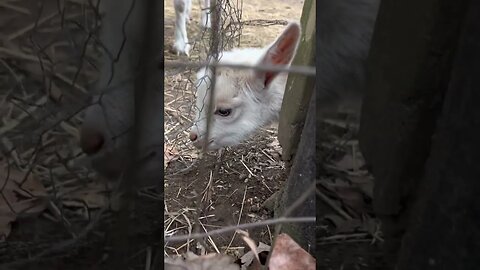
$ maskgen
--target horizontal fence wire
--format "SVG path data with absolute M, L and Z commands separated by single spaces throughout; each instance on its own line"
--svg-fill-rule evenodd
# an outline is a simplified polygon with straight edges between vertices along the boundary
M 167 61 L 163 64 L 166 69 L 177 68 L 199 68 L 207 66 L 210 67 L 223 67 L 242 70 L 248 69 L 253 70 L 263 71 L 284 72 L 304 75 L 307 76 L 316 76 L 316 67 L 306 66 L 280 65 L 267 65 L 263 64 L 259 65 L 230 64 L 224 63 L 215 63 L 204 61 L 205 62 L 182 61 Z
M 191 172 L 195 172 L 195 184 L 205 185 L 204 190 L 190 198 L 196 210 L 189 214 L 185 207 L 176 212 L 169 208 L 179 202 L 174 198 L 166 198 L 166 205 L 170 211 L 166 211 L 165 226 L 165 249 L 177 252 L 176 243 L 185 242 L 182 246 L 189 248 L 191 240 L 196 239 L 201 243 L 210 245 L 213 241 L 211 237 L 215 235 L 221 235 L 241 229 L 250 229 L 286 223 L 304 222 L 308 223 L 315 222 L 315 212 L 309 217 L 292 218 L 287 216 L 250 223 L 244 223 L 233 226 L 226 226 L 225 224 L 216 230 L 207 229 L 202 225 L 205 221 L 208 210 L 214 203 L 215 196 L 213 192 L 216 183 L 222 183 L 227 171 L 234 171 L 239 169 L 230 169 L 228 164 L 232 162 L 242 164 L 249 174 L 254 174 L 248 167 L 257 165 L 249 164 L 251 160 L 244 159 L 244 152 L 238 151 L 243 154 L 238 154 L 233 150 L 227 154 L 217 153 L 215 159 L 208 159 L 206 149 L 202 149 L 204 157 L 199 156 L 192 159 L 191 163 L 186 165 L 184 169 L 167 169 L 165 186 L 169 187 L 176 181 Z M 312 66 L 278 65 L 269 65 L 263 64 L 253 65 L 226 63 L 221 62 L 222 53 L 240 43 L 241 34 L 237 39 L 231 39 L 227 42 L 222 39 L 233 25 L 267 26 L 274 25 L 288 25 L 288 20 L 254 20 L 242 21 L 237 16 L 230 25 L 225 23 L 225 17 L 233 18 L 232 14 L 240 14 L 238 11 L 229 13 L 220 8 L 214 8 L 212 3 L 212 12 L 218 12 L 222 14 L 211 14 L 223 19 L 219 21 L 213 20 L 212 31 L 205 30 L 201 35 L 200 41 L 208 40 L 201 45 L 209 52 L 206 57 L 190 57 L 186 60 L 161 60 L 161 69 L 177 71 L 172 77 L 179 73 L 183 77 L 190 77 L 193 70 L 205 67 L 212 69 L 211 75 L 205 75 L 210 81 L 208 89 L 209 95 L 208 106 L 203 106 L 195 110 L 208 110 L 207 119 L 207 127 L 204 146 L 208 141 L 212 119 L 212 98 L 215 94 L 216 68 L 227 68 L 243 70 L 269 71 L 283 73 L 289 73 L 312 77 L 316 75 L 316 68 Z M 181 153 L 194 152 L 188 139 L 180 139 L 188 136 L 189 126 L 194 118 L 194 113 L 188 112 L 189 120 L 183 129 L 174 119 L 171 123 L 166 123 L 166 130 L 178 129 L 174 135 L 166 134 L 166 142 L 174 144 L 179 141 L 187 150 Z M 176 100 L 180 100 L 179 95 L 189 95 L 191 104 L 195 106 L 196 91 L 195 80 L 188 80 L 188 84 L 164 90 L 176 97 L 167 105 L 174 104 Z M 256 147 L 249 144 L 251 148 L 247 155 L 255 160 Z M 166 115 L 182 114 L 177 110 L 166 108 Z M 221 6 L 233 2 L 227 0 L 211 1 Z M 314 186 L 310 189 L 306 188 L 304 196 L 314 191 Z M 284 170 L 283 163 L 279 162 L 279 170 Z M 263 179 L 261 169 L 256 177 Z M 306 198 L 299 198 L 299 203 L 303 203 Z M 192 89 L 193 93 L 191 94 L 185 89 Z M 190 184 L 182 188 L 189 189 Z M 206 243 L 200 239 L 208 239 Z M 178 142 L 175 147 L 180 147 Z M 292 210 L 299 206 L 295 205 Z M 183 216 L 185 220 L 180 221 Z M 261 153 L 262 149 L 257 150 Z M 194 47 L 198 44 L 194 43 Z

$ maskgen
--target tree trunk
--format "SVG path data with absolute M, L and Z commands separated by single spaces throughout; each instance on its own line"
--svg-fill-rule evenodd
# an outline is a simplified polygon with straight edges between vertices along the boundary
M 283 215 L 285 211 L 291 206 L 304 194 L 305 194 L 315 181 L 316 172 L 315 153 L 315 129 L 316 125 L 315 108 L 315 92 L 314 92 L 308 106 L 307 116 L 298 147 L 299 154 L 296 155 L 287 180 L 278 201 L 277 208 L 275 212 L 276 217 Z M 301 246 L 312 254 L 315 254 L 315 223 L 295 223 L 291 224 L 283 224 L 282 231 L 288 234 Z M 311 192 L 305 201 L 301 204 L 288 216 L 295 217 L 315 217 L 315 192 Z
M 419 192 L 418 206 L 413 214 L 412 225 L 405 237 L 399 259 L 398 270 L 443 269 L 479 269 L 480 261 L 480 233 L 479 229 L 480 219 L 480 204 L 478 197 L 480 190 L 480 168 L 478 164 L 480 160 L 480 78 L 477 73 L 480 68 L 480 2 L 471 0 L 462 33 L 458 46 L 451 79 L 442 110 L 432 142 L 430 157 L 426 165 L 426 173 Z
M 362 152 L 375 178 L 374 207 L 377 214 L 382 220 L 387 250 L 393 256 L 398 250 L 418 184 L 424 172 L 424 164 L 430 152 L 431 138 L 441 106 L 444 93 L 448 85 L 452 59 L 455 50 L 466 1 L 427 0 L 423 1 L 407 0 L 383 0 L 379 10 L 368 62 L 367 92 L 363 102 L 359 140 Z
M 280 117 L 278 139 L 282 147 L 282 159 L 289 162 L 294 157 L 300 138 L 307 111 L 308 106 L 311 95 L 314 89 L 315 77 L 311 76 L 307 76 L 300 74 L 289 74 L 286 86 Z M 302 38 L 296 55 L 292 63 L 293 65 L 306 66 L 314 66 L 315 64 L 316 19 L 315 8 L 317 1 L 307 0 L 304 2 L 301 20 L 302 34 Z

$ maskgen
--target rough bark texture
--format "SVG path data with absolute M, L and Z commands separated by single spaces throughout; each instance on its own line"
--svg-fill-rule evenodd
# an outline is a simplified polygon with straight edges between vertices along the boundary
M 282 107 L 280 114 L 279 131 L 278 139 L 282 147 L 282 158 L 286 161 L 292 160 L 298 145 L 311 94 L 314 89 L 315 77 L 309 76 L 309 77 L 299 74 L 289 74 L 285 91 Z M 306 0 L 304 3 L 301 20 L 302 32 L 302 38 L 296 55 L 292 64 L 302 66 L 315 66 L 316 16 L 315 11 L 316 1 Z
M 478 72 L 480 68 L 480 1 L 470 1 L 461 37 L 458 46 L 451 79 L 443 107 L 432 142 L 430 157 L 426 165 L 426 173 L 419 192 L 418 204 L 413 215 L 411 227 L 405 238 L 400 255 L 398 269 L 402 270 L 447 269 L 479 269 L 480 261 L 480 203 L 479 199 L 480 185 L 480 168 L 478 164 L 480 157 L 480 79 Z
M 288 164 L 289 176 L 276 202 L 275 213 L 277 217 L 284 215 L 284 211 L 294 204 L 297 200 L 315 181 L 315 118 L 315 100 L 314 96 L 315 86 L 315 77 L 308 77 L 298 74 L 289 74 L 282 109 L 280 114 L 279 133 L 278 137 L 283 150 L 282 157 Z M 316 1 L 306 0 L 304 4 L 301 21 L 302 29 L 302 37 L 297 54 L 293 61 L 292 65 L 302 65 L 313 66 L 315 62 L 315 9 Z M 314 223 L 302 224 L 282 224 L 282 231 L 288 234 L 306 250 L 315 253 L 315 238 Z M 307 200 L 300 205 L 290 216 L 298 217 L 315 216 L 315 194 L 311 193 Z
M 298 154 L 296 155 L 283 191 L 279 199 L 275 214 L 277 217 L 283 215 L 284 211 L 294 204 L 312 185 L 315 181 L 316 172 L 315 153 L 315 129 L 316 125 L 315 108 L 315 91 L 308 105 L 307 116 L 298 147 Z M 281 230 L 289 235 L 301 246 L 312 254 L 315 254 L 315 228 L 314 223 L 296 224 L 284 224 Z M 311 192 L 307 200 L 297 207 L 289 216 L 298 217 L 315 216 L 315 193 Z
M 370 53 L 366 95 L 363 103 L 360 132 L 360 143 L 361 149 L 375 177 L 374 208 L 377 214 L 382 218 L 387 250 L 391 256 L 398 250 L 412 203 L 415 199 L 415 192 L 424 171 L 424 165 L 430 150 L 431 137 L 441 106 L 443 97 L 448 85 L 452 59 L 456 46 L 466 1 L 427 0 L 423 1 L 407 0 L 383 0 L 380 7 Z

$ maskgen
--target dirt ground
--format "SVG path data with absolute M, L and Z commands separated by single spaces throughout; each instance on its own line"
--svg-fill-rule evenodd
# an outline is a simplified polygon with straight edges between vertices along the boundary
M 0 238 L 0 270 L 7 263 L 17 263 L 17 269 L 107 269 L 106 262 L 116 260 L 108 255 L 112 247 L 108 240 L 113 220 L 111 211 L 103 211 L 111 202 L 104 182 L 79 162 L 78 128 L 81 123 L 81 105 L 79 101 L 88 97 L 89 87 L 97 80 L 99 52 L 88 36 L 98 30 L 94 12 L 88 9 L 88 1 L 73 0 L 65 2 L 63 13 L 57 1 L 12 1 L 0 7 L 0 114 L 2 118 L 0 129 L 2 155 L 0 176 L 13 175 L 2 165 L 14 164 L 17 184 L 2 186 L 0 202 L 0 232 L 8 235 Z M 202 156 L 189 144 L 187 132 L 192 116 L 194 70 L 165 70 L 165 135 L 167 154 L 164 189 L 164 206 L 159 194 L 150 191 L 140 192 L 136 217 L 138 221 L 128 236 L 131 252 L 129 269 L 145 269 L 145 257 L 162 258 L 164 254 L 180 254 L 188 250 L 199 252 L 226 252 L 239 257 L 250 249 L 233 232 L 212 237 L 203 242 L 163 243 L 162 234 L 172 235 L 213 229 L 272 218 L 272 213 L 261 207 L 265 200 L 279 189 L 286 177 L 275 127 L 269 127 L 239 146 Z M 327 131 L 335 142 L 324 146 L 324 151 L 333 153 L 326 162 L 331 165 L 325 173 L 320 175 L 322 202 L 334 203 L 317 209 L 319 235 L 317 260 L 322 269 L 385 269 L 379 249 L 381 238 L 370 208 L 372 181 L 357 162 L 357 150 L 350 151 L 347 141 L 355 141 L 340 119 L 328 123 L 334 129 Z M 303 1 L 293 0 L 243 1 L 241 16 L 243 23 L 240 39 L 233 37 L 230 45 L 245 47 L 263 46 L 273 41 L 289 19 L 300 19 Z M 192 20 L 188 27 L 190 38 L 195 44 L 191 60 L 201 60 L 208 43 L 199 28 L 199 9 L 197 1 L 193 1 Z M 165 0 L 165 61 L 187 59 L 172 54 L 174 20 L 172 1 Z M 248 231 L 254 241 L 270 244 L 274 227 L 259 227 Z M 6 214 L 6 198 L 11 199 L 24 213 L 16 215 Z M 353 221 L 345 222 L 337 217 L 346 213 Z M 232 33 L 238 34 L 239 28 L 231 24 Z M 41 134 L 41 143 L 35 141 Z
M 166 233 L 188 233 L 188 223 L 199 219 L 204 227 L 199 231 L 210 230 L 240 223 L 248 223 L 271 218 L 271 213 L 261 207 L 263 202 L 279 189 L 285 178 L 284 165 L 281 159 L 281 150 L 276 139 L 276 129 L 273 125 L 239 146 L 228 148 L 220 155 L 214 153 L 200 158 L 198 152 L 189 143 L 187 130 L 193 118 L 194 89 L 193 85 L 195 70 L 167 70 L 165 81 L 165 97 L 166 101 L 165 116 L 165 124 L 167 147 L 171 149 L 173 160 L 168 164 L 165 177 Z M 258 47 L 267 45 L 273 41 L 283 28 L 288 20 L 299 20 L 303 1 L 294 0 L 273 2 L 261 0 L 261 1 L 243 1 L 241 19 L 248 22 L 243 26 L 240 39 L 232 39 L 233 46 L 248 47 Z M 213 236 L 199 249 L 205 249 L 209 252 L 224 251 L 238 256 L 249 250 L 244 242 L 232 232 L 217 237 Z M 189 39 L 194 43 L 194 49 L 190 59 L 203 59 L 208 43 L 207 35 L 199 28 L 200 13 L 196 1 L 193 6 L 191 22 L 188 26 Z M 173 42 L 174 20 L 173 7 L 165 0 L 165 60 L 178 60 L 171 50 Z M 255 241 L 270 244 L 274 227 L 249 229 L 249 234 Z M 186 243 L 172 245 L 167 244 L 167 253 L 171 254 L 184 253 L 188 247 Z M 237 16 L 239 11 L 230 11 Z M 195 193 L 197 199 L 184 199 L 194 197 Z
M 81 163 L 82 155 L 78 145 L 78 128 L 83 120 L 81 112 L 88 104 L 91 87 L 98 78 L 100 51 L 94 36 L 98 33 L 100 19 L 91 1 L 24 0 L 4 2 L 0 5 L 0 240 L 0 269 L 108 269 L 107 262 L 116 260 L 108 255 L 113 245 L 107 241 L 113 224 L 109 185 Z M 144 269 L 146 253 L 158 250 L 162 259 L 162 201 L 160 195 L 144 192 L 137 197 L 142 207 L 135 212 L 138 223 L 125 238 L 130 238 L 132 252 L 128 257 L 133 269 Z
M 196 230 L 188 225 L 199 218 L 202 226 L 199 231 L 211 230 L 239 223 L 250 222 L 272 218 L 272 214 L 261 207 L 262 203 L 280 187 L 285 179 L 284 166 L 280 156 L 281 151 L 276 140 L 276 127 L 265 130 L 239 146 L 226 149 L 221 155 L 212 154 L 202 159 L 188 142 L 187 133 L 192 113 L 194 70 L 172 70 L 166 72 L 167 76 L 165 80 L 167 105 L 165 111 L 166 121 L 165 125 L 167 145 L 172 149 L 172 161 L 167 167 L 165 181 L 165 192 L 167 233 L 171 234 Z M 357 148 L 352 151 L 351 145 L 357 144 L 355 134 L 342 118 L 335 117 L 326 124 L 331 128 L 324 131 L 329 134 L 329 145 L 322 147 L 322 151 L 336 153 L 325 159 L 324 163 L 329 165 L 328 170 L 319 176 L 321 185 L 320 193 L 326 194 L 320 201 L 317 211 L 318 225 L 318 254 L 317 258 L 319 269 L 387 269 L 380 250 L 381 244 L 381 234 L 370 208 L 373 181 L 361 166 L 362 160 Z M 265 46 L 270 43 L 283 28 L 283 24 L 290 19 L 299 19 L 303 1 L 280 0 L 272 1 L 243 2 L 242 20 L 249 22 L 243 27 L 239 47 Z M 167 253 L 172 254 L 181 253 L 187 249 L 200 252 L 205 249 L 211 252 L 227 250 L 230 254 L 240 256 L 245 251 L 249 250 L 245 243 L 231 232 L 220 236 L 212 237 L 200 245 L 192 243 L 167 244 Z M 209 45 L 198 26 L 200 16 L 198 9 L 194 6 L 193 17 L 188 29 L 190 39 L 194 41 L 194 52 L 190 59 L 202 59 L 203 48 Z M 171 50 L 173 39 L 173 19 L 172 8 L 166 5 L 165 14 L 165 60 L 178 60 Z M 257 242 L 271 244 L 272 227 L 249 229 L 250 236 Z M 347 207 L 348 222 L 341 221 L 338 215 Z M 357 157 L 352 163 L 352 155 Z M 337 205 L 332 209 L 329 204 Z M 340 174 L 342 180 L 337 179 Z

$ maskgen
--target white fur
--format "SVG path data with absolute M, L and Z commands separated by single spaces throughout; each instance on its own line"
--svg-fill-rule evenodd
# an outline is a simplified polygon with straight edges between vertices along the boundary
M 176 19 L 175 20 L 175 40 L 173 46 L 174 51 L 179 55 L 182 54 L 189 56 L 191 46 L 189 43 L 187 31 L 187 26 L 186 26 L 190 19 L 192 0 L 174 0 L 174 6 Z M 211 25 L 210 20 L 210 0 L 204 0 L 204 6 L 201 12 L 201 27 L 206 28 L 210 28 Z
M 217 114 L 212 115 L 207 150 L 215 150 L 227 146 L 239 144 L 253 134 L 260 128 L 272 123 L 278 119 L 286 84 L 287 74 L 282 72 L 275 75 L 265 87 L 265 72 L 226 68 L 222 67 L 217 70 L 213 111 L 222 108 L 232 109 L 231 115 L 225 117 Z M 291 23 L 275 42 L 264 48 L 254 48 L 236 49 L 222 54 L 220 63 L 253 65 L 264 64 L 276 64 L 267 60 L 268 56 L 282 59 L 282 65 L 289 65 L 294 57 L 300 37 L 300 26 L 296 23 Z M 196 118 L 191 129 L 191 136 L 197 139 L 192 139 L 195 146 L 201 148 L 204 143 L 206 131 L 207 113 L 210 91 L 209 92 L 211 74 L 211 70 L 203 67 L 197 74 Z M 277 50 L 279 40 L 287 40 L 288 45 L 287 54 L 282 55 Z M 278 58 L 278 55 L 285 58 Z

